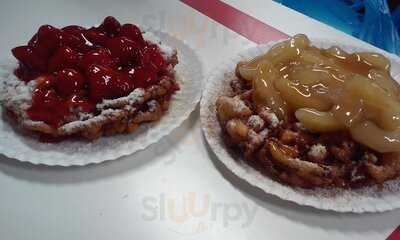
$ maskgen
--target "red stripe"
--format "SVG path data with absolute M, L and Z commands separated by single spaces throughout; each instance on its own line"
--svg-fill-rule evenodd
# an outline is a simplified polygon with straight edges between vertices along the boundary
M 400 226 L 399 226 L 386 240 L 400 240 Z
M 180 0 L 184 3 L 200 12 L 223 25 L 228 28 L 250 40 L 258 44 L 265 43 L 270 41 L 283 39 L 289 37 L 286 34 L 260 21 L 221 1 L 217 0 Z

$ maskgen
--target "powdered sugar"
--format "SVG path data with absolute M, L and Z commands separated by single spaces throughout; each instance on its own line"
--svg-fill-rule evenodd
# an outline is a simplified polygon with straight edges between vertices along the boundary
M 240 99 L 235 97 L 236 98 L 232 98 L 232 102 L 233 110 L 236 112 L 242 112 L 249 111 L 249 109 L 247 105 Z
M 233 131 L 231 132 L 236 132 L 235 130 L 237 129 L 240 123 L 243 123 L 240 120 L 236 119 L 232 119 L 228 121 L 226 125 L 227 130 L 228 132 Z M 242 126 L 241 124 L 240 126 Z
M 149 108 L 149 111 L 152 112 L 153 112 L 158 108 L 159 104 L 156 100 L 152 100 L 147 103 L 147 104 Z
M 93 117 L 94 115 L 92 113 L 80 112 L 78 114 L 80 122 L 81 121 L 88 120 L 88 119 Z
M 269 129 L 268 128 L 264 128 L 263 130 L 258 133 L 263 140 L 266 139 L 269 133 Z
M 18 109 L 21 115 L 25 115 L 25 111 L 31 106 L 32 98 L 32 93 L 36 85 L 36 81 L 31 81 L 26 83 L 18 79 L 14 74 L 14 69 L 18 66 L 15 60 L 1 64 L 1 70 L 0 74 L 2 77 L 3 81 L 0 82 L 0 102 L 2 103 L 7 107 Z
M 318 143 L 319 144 L 312 145 L 308 153 L 309 156 L 317 158 L 322 158 L 326 156 L 327 152 L 327 151 L 326 147 Z
M 138 102 L 144 95 L 145 93 L 144 89 L 140 88 L 137 88 L 128 95 L 124 97 L 122 97 L 115 99 L 106 99 L 102 100 L 102 102 L 96 105 L 96 108 L 101 109 L 103 109 L 115 106 L 116 105 L 123 104 L 127 104 L 131 105 Z
M 273 128 L 278 126 L 280 122 L 277 116 L 276 115 L 276 114 L 269 110 L 265 110 L 263 113 L 263 116 Z
M 372 153 L 366 152 L 365 151 L 363 158 L 365 161 L 369 162 L 374 163 L 374 164 L 378 162 L 378 159 L 376 155 Z
M 257 131 L 263 128 L 264 124 L 264 120 L 259 116 L 257 115 L 253 115 L 248 118 L 247 125 L 251 128 Z
M 265 138 L 261 135 L 252 130 L 249 130 L 248 135 L 248 140 L 251 145 L 257 145 L 257 146 L 261 145 Z
M 115 109 L 117 110 L 111 109 L 105 109 L 107 110 L 102 110 L 100 114 L 93 117 L 84 121 L 77 121 L 71 122 L 66 124 L 61 127 L 61 131 L 68 133 L 70 132 L 74 132 L 75 129 L 79 129 L 83 127 L 91 125 L 98 122 L 104 121 L 120 114 L 124 111 L 123 110 Z
M 354 182 L 360 180 L 361 180 L 365 178 L 365 176 L 358 174 L 358 170 L 359 169 L 355 168 L 351 171 L 350 178 L 352 179 L 350 180 Z

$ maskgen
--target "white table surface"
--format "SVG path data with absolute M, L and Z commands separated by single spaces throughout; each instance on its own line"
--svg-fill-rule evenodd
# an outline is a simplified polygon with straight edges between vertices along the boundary
M 120 240 L 145 239 L 300 239 L 385 239 L 399 223 L 400 210 L 379 214 L 342 214 L 321 211 L 287 202 L 261 192 L 238 179 L 222 166 L 207 146 L 200 129 L 198 108 L 183 125 L 158 143 L 139 153 L 103 164 L 69 168 L 35 166 L 0 157 L 0 240 L 70 240 L 74 239 L 97 240 L 116 239 Z M 72 0 L 68 1 L 42 0 L 31 1 L 13 0 L 0 0 L 0 58 L 8 57 L 12 47 L 26 42 L 42 23 L 58 26 L 73 24 L 92 25 L 99 23 L 105 15 L 113 15 L 123 22 L 129 21 L 167 31 L 182 39 L 196 49 L 204 64 L 205 73 L 219 62 L 245 48 L 254 44 L 178 1 L 131 1 L 127 0 L 109 1 L 86 1 Z M 322 37 L 357 43 L 361 42 L 356 39 L 275 3 L 264 0 L 231 0 L 226 2 L 288 34 L 301 32 L 313 37 Z M 207 208 L 203 208 L 203 203 L 209 203 Z M 194 212 L 190 207 L 190 203 L 194 204 Z

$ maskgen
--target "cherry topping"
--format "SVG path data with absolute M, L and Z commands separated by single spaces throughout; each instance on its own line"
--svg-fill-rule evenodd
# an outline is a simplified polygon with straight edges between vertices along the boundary
M 119 63 L 122 65 L 135 61 L 137 57 L 140 46 L 138 44 L 131 40 L 125 37 L 115 37 L 109 40 L 108 40 L 106 45 L 110 50 L 112 57 L 117 58 L 119 59 Z
M 105 30 L 110 36 L 112 36 L 116 34 L 120 31 L 121 25 L 119 21 L 113 17 L 111 16 L 109 16 L 105 18 L 103 22 L 100 26 L 100 28 Z
M 51 49 L 46 46 L 45 43 L 37 41 L 34 41 L 30 44 L 33 44 L 32 49 L 34 49 L 35 52 L 37 56 L 41 58 L 44 61 L 48 61 L 49 57 L 53 54 L 55 49 Z M 29 43 L 28 46 L 30 46 Z
M 36 80 L 37 82 L 37 86 L 35 87 L 43 89 L 48 89 L 52 88 L 55 84 L 56 80 L 55 81 L 55 76 L 51 74 L 45 74 L 38 76 Z
M 36 34 L 38 33 L 34 34 L 34 36 L 29 40 L 28 45 L 28 46 L 32 46 L 31 47 L 36 45 L 38 41 L 38 34 Z
M 95 102 L 85 99 L 85 97 L 78 93 L 70 96 L 71 97 L 67 100 L 67 104 L 69 108 L 72 111 L 84 112 L 89 113 L 95 110 Z
M 49 25 L 44 25 L 39 28 L 37 35 L 36 33 L 29 42 L 28 45 L 29 46 L 33 47 L 36 54 L 39 57 L 44 61 L 47 61 L 48 59 L 59 46 L 61 46 L 62 36 L 61 32 L 60 30 Z
M 81 73 L 73 69 L 64 69 L 60 71 L 59 71 L 57 75 L 57 80 L 55 86 L 56 91 L 62 96 L 68 96 L 79 91 L 84 88 L 85 84 L 85 79 Z
M 157 79 L 157 72 L 154 68 L 148 67 L 135 67 L 133 68 L 128 68 L 126 72 L 135 85 L 135 87 L 146 88 L 156 83 Z
M 88 69 L 94 63 L 107 66 L 111 66 L 114 63 L 112 59 L 108 50 L 104 48 L 97 48 L 85 54 L 80 61 L 79 66 L 84 70 Z
M 31 80 L 36 79 L 39 74 L 39 73 L 31 69 L 27 68 L 24 64 L 20 63 L 18 68 L 14 70 L 14 72 L 15 76 L 16 76 L 23 81 L 29 82 Z
M 40 71 L 46 71 L 47 67 L 47 65 L 46 61 L 41 58 L 38 54 L 33 47 L 25 46 L 21 46 L 13 49 L 12 50 L 13 55 L 21 62 L 27 67 L 32 69 L 36 69 Z
M 76 118 L 79 112 L 94 112 L 96 104 L 104 99 L 110 99 L 128 95 L 136 87 L 146 88 L 158 82 L 158 74 L 166 67 L 166 63 L 157 45 L 145 41 L 140 30 L 136 25 L 130 24 L 121 25 L 114 17 L 109 16 L 105 18 L 100 26 L 87 29 L 76 25 L 72 25 L 59 29 L 49 25 L 44 25 L 39 28 L 37 33 L 32 37 L 26 46 L 22 46 L 12 49 L 12 53 L 19 61 L 19 67 L 14 72 L 16 76 L 25 81 L 36 79 L 37 84 L 32 97 L 32 106 L 28 109 L 27 114 L 32 120 L 43 121 L 54 127 L 58 127 L 62 124 Z
M 75 36 L 78 37 L 80 37 L 82 33 L 87 29 L 85 28 L 80 26 L 74 25 L 71 25 L 64 27 L 61 29 L 62 31 Z
M 119 72 L 109 67 L 104 66 L 96 64 L 92 64 L 88 69 L 86 73 L 88 78 L 89 90 L 89 98 L 98 101 L 102 99 L 107 99 L 125 96 L 130 93 L 133 89 L 133 84 L 127 75 Z
M 136 25 L 130 24 L 125 24 L 123 25 L 122 25 L 121 29 L 118 35 L 118 36 L 122 36 L 126 37 L 131 40 L 134 41 L 142 46 L 145 44 L 142 34 L 140 30 Z
M 34 90 L 33 99 L 34 102 L 39 103 L 43 106 L 47 107 L 51 107 L 55 105 L 57 103 L 61 102 L 62 100 L 53 89 L 48 89 L 38 88 Z
M 141 57 L 140 56 L 141 61 L 141 65 L 144 66 L 150 65 L 156 69 L 156 70 L 160 70 L 164 68 L 166 64 L 164 59 L 159 50 L 158 46 L 154 44 L 151 44 L 147 46 L 142 50 L 140 51 Z
M 42 43 L 44 46 L 50 50 L 53 50 L 60 46 L 61 42 L 61 30 L 49 25 L 44 25 L 40 27 L 38 31 L 38 42 Z
M 109 40 L 108 36 L 104 33 L 93 27 L 84 32 L 84 36 L 93 44 L 96 45 L 105 46 L 106 42 Z
M 78 61 L 78 56 L 77 52 L 68 47 L 62 46 L 64 47 L 60 47 L 50 59 L 49 64 L 49 70 L 52 72 L 65 68 L 71 67 L 75 67 L 77 65 Z
M 84 33 L 86 32 L 86 28 L 79 26 L 75 25 L 71 25 L 63 28 L 62 29 L 63 45 L 69 46 L 73 48 L 75 50 L 79 52 L 86 52 L 90 50 L 91 50 L 91 44 L 88 45 L 87 39 L 85 39 Z M 69 36 L 72 35 L 73 37 Z
M 85 39 L 81 36 L 82 37 L 76 36 L 75 36 L 71 34 L 64 32 L 62 32 L 61 35 L 61 44 L 64 46 L 68 46 L 74 49 L 79 49 L 80 46 L 85 45 Z
M 46 89 L 36 88 L 33 94 L 33 103 L 31 107 L 27 111 L 28 115 L 31 120 L 37 121 L 41 121 L 45 122 L 54 127 L 59 127 L 63 122 L 70 114 L 67 108 L 65 108 L 64 103 L 61 97 L 59 97 L 53 89 Z

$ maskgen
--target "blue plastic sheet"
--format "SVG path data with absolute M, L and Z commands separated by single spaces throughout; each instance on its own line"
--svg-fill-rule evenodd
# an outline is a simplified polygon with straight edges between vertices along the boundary
M 293 9 L 341 30 L 387 51 L 400 55 L 400 40 L 399 36 L 400 28 L 400 5 L 390 10 L 387 0 L 275 0 L 278 2 Z

